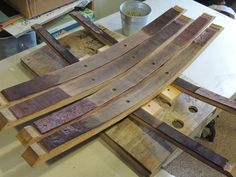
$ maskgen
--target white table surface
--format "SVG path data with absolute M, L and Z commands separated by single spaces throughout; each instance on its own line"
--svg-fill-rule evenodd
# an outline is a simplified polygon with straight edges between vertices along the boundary
M 53 163 L 47 163 L 34 169 L 30 168 L 20 156 L 23 151 L 23 146 L 16 140 L 15 136 L 18 132 L 14 128 L 0 133 L 0 177 L 17 177 L 21 176 L 28 177 L 55 177 L 53 176 L 62 177 L 79 177 L 77 176 L 86 177 L 133 177 L 138 176 L 119 159 L 102 143 L 100 139 L 96 139 L 79 148 L 75 148 L 73 152 L 66 155 Z M 148 21 L 152 20 L 174 5 L 178 5 L 188 9 L 186 15 L 192 18 L 196 18 L 204 12 L 217 16 L 214 22 L 226 28 L 209 47 L 198 58 L 183 74 L 183 77 L 187 77 L 202 86 L 225 96 L 230 97 L 235 93 L 236 87 L 236 61 L 235 56 L 236 38 L 235 34 L 236 30 L 236 25 L 235 21 L 208 8 L 189 0 L 147 0 L 146 2 L 151 6 L 153 10 Z M 30 78 L 27 72 L 23 72 L 19 63 L 21 57 L 27 54 L 34 49 L 30 49 L 0 62 L 0 89 L 22 82 Z M 112 30 L 119 30 L 121 27 L 119 12 L 98 21 L 101 24 Z M 172 177 L 162 170 L 157 176 L 160 177 Z

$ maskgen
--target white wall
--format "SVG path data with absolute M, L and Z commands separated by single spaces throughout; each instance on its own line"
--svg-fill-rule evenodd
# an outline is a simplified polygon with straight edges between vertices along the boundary
M 121 3 L 125 1 L 126 0 L 94 0 L 94 4 L 95 12 L 96 19 L 99 19 L 103 17 L 111 14 L 115 12 L 119 11 L 119 7 Z

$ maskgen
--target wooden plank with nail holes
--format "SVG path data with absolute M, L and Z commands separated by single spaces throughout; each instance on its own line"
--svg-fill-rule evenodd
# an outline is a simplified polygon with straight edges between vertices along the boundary
M 32 166 L 35 166 L 50 159 L 67 150 L 71 148 L 77 144 L 91 137 L 121 120 L 128 115 L 149 101 L 160 93 L 162 89 L 172 82 L 177 78 L 177 77 L 199 54 L 220 31 L 220 26 L 212 25 L 207 29 L 190 45 L 177 56 L 172 60 L 166 63 L 159 71 L 156 75 L 146 80 L 143 84 L 136 88 L 119 98 L 103 107 L 99 110 L 92 114 L 67 127 L 62 129 L 37 143 L 30 145 L 26 150 L 23 155 L 24 159 Z
M 149 38 L 154 34 L 155 34 L 159 31 L 165 26 L 177 18 L 184 10 L 179 7 L 172 8 L 152 22 L 150 26 L 148 24 L 145 28 L 145 30 L 142 30 L 117 44 L 111 47 L 107 50 L 101 53 L 99 53 L 89 58 L 85 61 L 82 61 L 69 66 L 54 72 L 46 75 L 24 83 L 19 84 L 15 86 L 5 89 L 1 92 L 8 101 L 12 101 L 20 99 L 30 95 L 41 91 L 57 85 L 82 75 L 104 65 L 110 62 L 115 60 L 117 57 L 121 56 L 144 41 Z M 148 29 L 154 25 L 152 24 L 156 24 L 157 28 L 154 32 Z M 84 67 L 85 64 L 89 67 Z
M 180 18 L 173 22 L 151 38 L 130 51 L 119 59 L 93 71 L 74 80 L 65 84 L 60 85 L 59 88 L 71 96 L 64 100 L 50 106 L 45 109 L 40 109 L 33 114 L 29 114 L 22 117 L 16 121 L 12 121 L 7 124 L 1 128 L 7 128 L 32 119 L 37 115 L 38 116 L 46 113 L 47 112 L 51 111 L 77 100 L 83 97 L 96 91 L 113 80 L 117 79 L 130 69 L 134 71 L 140 61 L 144 60 L 145 56 L 152 55 L 151 51 L 156 52 L 160 50 L 157 48 L 163 48 L 163 46 L 168 45 L 168 46 L 162 53 L 158 54 L 160 58 L 168 55 L 170 48 L 173 52 L 177 52 L 186 45 L 181 46 L 183 43 L 179 46 L 177 42 L 178 41 L 178 37 L 170 44 L 165 44 L 165 42 L 169 42 L 172 37 L 173 36 L 177 35 L 181 28 L 188 23 L 188 19 L 180 17 Z M 32 109 L 29 104 L 25 104 L 30 100 L 35 100 L 38 96 L 34 97 L 20 103 L 17 103 L 14 107 L 20 106 L 28 110 L 35 109 L 35 103 Z M 7 112 L 7 110 L 16 114 L 10 105 L 9 108 L 1 109 Z M 193 28 L 194 30 L 193 34 L 193 38 L 200 32 Z M 4 114 L 2 114 L 1 119 L 4 119 Z M 189 33 L 189 30 L 185 30 L 185 33 Z M 45 97 L 46 100 L 51 98 Z M 6 118 L 1 122 L 5 122 Z M 204 21 L 205 25 L 208 23 Z M 186 41 L 187 43 L 192 41 Z M 191 26 L 187 29 L 192 28 Z M 179 36 L 184 34 L 181 33 Z M 129 58 L 129 60 L 126 59 Z

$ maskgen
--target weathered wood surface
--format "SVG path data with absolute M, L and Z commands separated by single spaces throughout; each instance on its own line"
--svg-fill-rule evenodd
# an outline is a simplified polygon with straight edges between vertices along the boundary
M 94 113 L 74 123 L 67 127 L 62 129 L 46 138 L 42 139 L 39 143 L 35 143 L 28 147 L 23 156 L 30 165 L 34 166 L 43 162 L 63 152 L 77 144 L 91 137 L 107 128 L 121 120 L 144 104 L 148 102 L 160 93 L 162 89 L 172 82 L 194 59 L 207 45 L 210 40 L 216 36 L 219 32 L 219 28 L 214 25 L 212 25 L 202 33 L 192 44 L 171 60 L 166 63 L 156 74 L 148 79 L 142 84 L 134 88 L 125 95 L 110 103 L 104 106 L 100 109 Z M 45 148 L 41 148 L 42 145 Z
M 232 177 L 235 175 L 232 168 L 236 168 L 235 164 L 230 162 L 225 158 L 211 150 L 207 148 L 181 133 L 162 121 L 158 120 L 153 116 L 142 109 L 139 109 L 133 113 L 135 120 L 143 122 L 141 123 L 157 133 L 160 136 L 188 153 L 199 160 L 208 165 L 227 176 Z
M 134 71 L 139 65 L 137 65 L 140 61 L 144 60 L 148 55 L 152 55 L 152 51 L 157 52 L 159 47 L 165 46 L 165 41 L 169 42 L 171 38 L 178 34 L 182 27 L 188 23 L 189 19 L 182 17 L 177 20 L 173 22 L 169 25 L 165 27 L 158 33 L 152 37 L 128 52 L 114 61 L 106 65 L 84 75 L 76 79 L 64 84 L 60 85 L 59 88 L 64 92 L 71 96 L 66 99 L 61 100 L 55 104 L 52 104 L 50 107 L 48 104 L 46 109 L 41 107 L 39 102 L 39 106 L 36 105 L 36 103 L 32 106 L 26 103 L 30 100 L 34 102 L 40 95 L 28 99 L 28 100 L 15 104 L 14 107 L 19 107 L 26 109 L 29 114 L 22 117 L 16 121 L 11 121 L 15 118 L 13 116 L 10 123 L 1 128 L 11 127 L 21 123 L 35 118 L 35 114 L 39 116 L 54 110 L 79 99 L 96 91 L 104 86 L 113 80 L 117 79 L 126 73 L 125 72 L 130 70 Z M 166 47 L 162 53 L 158 54 L 160 59 L 167 57 L 171 57 L 170 54 L 174 54 L 184 47 L 188 43 L 192 41 L 187 39 L 185 44 L 178 45 L 178 37 L 171 44 Z M 204 23 L 200 29 L 196 30 L 194 25 L 202 18 L 200 18 L 194 23 L 189 27 L 182 33 L 178 36 L 184 35 L 182 34 L 192 32 L 192 40 L 199 32 L 201 28 L 204 28 Z M 152 64 L 154 67 L 162 65 L 165 60 L 159 63 L 159 65 L 152 62 Z M 3 113 L 0 118 L 4 120 L 5 113 Z M 209 24 L 210 19 L 209 21 L 204 21 L 205 25 Z M 7 108 L 3 108 L 4 112 L 5 112 L 7 112 Z M 10 111 L 12 111 L 12 106 L 9 106 Z M 189 28 L 195 29 L 193 31 L 189 30 Z M 45 101 L 46 100 L 51 98 L 45 97 Z M 6 122 L 7 117 L 6 119 L 1 122 Z M 172 53 L 168 52 L 173 49 Z M 32 113 L 32 109 L 36 110 Z M 37 106 L 39 109 L 36 111 Z M 129 60 L 126 59 L 129 58 Z
M 40 25 L 38 24 L 36 24 L 32 26 L 32 28 L 42 40 L 46 42 L 48 46 L 50 46 L 53 51 L 60 57 L 61 57 L 65 60 L 70 64 L 72 64 L 79 61 L 79 59 L 74 56 L 70 51 L 63 46 L 47 31 Z
M 180 15 L 184 10 L 179 8 L 175 9 L 176 8 L 172 8 L 167 12 L 172 12 L 171 17 L 165 14 L 156 19 L 153 23 L 156 23 L 159 28 L 153 33 L 147 30 L 149 27 L 147 24 L 146 31 L 142 30 L 117 44 L 111 47 L 107 50 L 101 53 L 99 53 L 87 59 L 86 62 L 82 61 L 69 66 L 49 74 L 27 82 L 8 88 L 3 90 L 2 93 L 8 101 L 13 101 L 30 95 L 49 88 L 57 85 L 86 73 L 91 71 L 108 63 L 114 60 L 118 57 L 121 56 L 147 39 L 159 31 L 168 24 Z M 88 67 L 83 67 L 86 65 Z M 152 27 L 153 25 L 149 26 Z

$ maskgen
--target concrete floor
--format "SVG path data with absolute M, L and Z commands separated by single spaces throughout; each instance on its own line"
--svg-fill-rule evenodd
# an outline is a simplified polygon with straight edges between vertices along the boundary
M 216 137 L 214 142 L 212 143 L 206 141 L 202 139 L 197 140 L 202 144 L 212 149 L 218 153 L 222 155 L 228 159 L 232 162 L 236 162 L 236 149 L 235 151 L 236 143 L 236 116 L 234 116 L 228 113 L 224 112 L 222 112 L 216 120 Z M 225 176 L 221 174 L 197 160 L 192 157 L 186 153 L 182 153 L 182 154 L 167 166 L 165 170 L 171 174 L 177 177 L 223 177 Z

